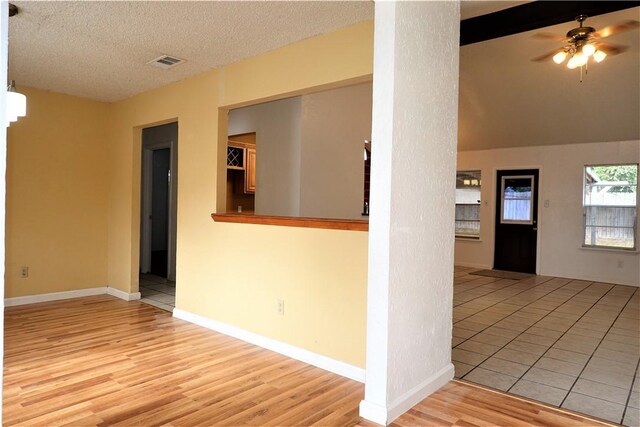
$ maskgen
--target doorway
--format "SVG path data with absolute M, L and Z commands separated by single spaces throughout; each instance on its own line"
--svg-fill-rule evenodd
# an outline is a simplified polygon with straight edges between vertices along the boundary
M 536 274 L 537 250 L 538 207 L 538 190 L 539 172 L 536 168 L 525 170 L 498 170 L 497 175 L 497 196 L 495 238 L 494 269 Z
M 162 277 L 167 277 L 168 269 L 168 232 L 169 202 L 170 170 L 170 148 L 152 149 L 152 192 L 151 203 L 152 205 L 150 218 L 151 220 L 151 254 L 150 273 Z
M 178 125 L 174 123 L 142 129 L 142 168 L 141 191 L 141 231 L 140 254 L 140 274 L 148 274 L 171 281 L 175 281 L 177 198 L 177 147 Z

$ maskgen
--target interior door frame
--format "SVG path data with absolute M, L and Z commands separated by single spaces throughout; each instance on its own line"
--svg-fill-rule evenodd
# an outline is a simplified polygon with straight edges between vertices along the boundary
M 498 175 L 498 171 L 507 170 L 529 170 L 533 169 L 538 170 L 538 198 L 537 221 L 536 267 L 535 268 L 535 275 L 540 275 L 542 264 L 541 250 L 543 239 L 543 215 L 544 211 L 541 207 L 546 207 L 548 200 L 544 200 L 543 196 L 544 180 L 543 165 L 520 165 L 515 166 L 511 165 L 501 165 L 493 168 L 491 193 L 493 197 L 491 201 L 491 246 L 490 250 L 491 254 L 491 269 L 495 264 L 496 227 L 495 220 L 496 216 L 498 201 L 502 195 L 497 194 Z
M 177 201 L 176 193 L 177 187 L 176 172 L 177 160 L 176 156 L 177 152 L 176 141 L 172 140 L 165 140 L 152 143 L 145 143 L 142 147 L 141 186 L 141 203 L 140 250 L 140 273 L 147 273 L 151 270 L 152 226 L 150 217 L 152 209 L 152 195 L 153 151 L 168 148 L 170 152 L 170 182 L 168 196 L 169 201 L 167 244 L 167 279 L 174 281 L 176 274 L 175 269 L 176 249 L 174 231 L 176 218 L 174 214 Z

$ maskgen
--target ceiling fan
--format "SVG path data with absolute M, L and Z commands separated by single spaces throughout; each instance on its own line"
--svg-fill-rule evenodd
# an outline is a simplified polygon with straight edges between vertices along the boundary
M 579 25 L 579 27 L 572 29 L 564 36 L 547 33 L 538 33 L 532 36 L 535 38 L 565 42 L 564 46 L 533 59 L 531 60 L 537 62 L 542 62 L 552 58 L 556 64 L 562 64 L 568 56 L 567 67 L 570 69 L 587 66 L 590 57 L 597 62 L 601 62 L 609 55 L 615 55 L 624 52 L 628 46 L 617 45 L 601 41 L 600 40 L 619 33 L 635 29 L 640 26 L 640 22 L 633 20 L 624 21 L 617 24 L 605 27 L 598 31 L 594 27 L 584 26 L 584 22 L 587 18 L 587 15 L 580 15 L 575 18 Z

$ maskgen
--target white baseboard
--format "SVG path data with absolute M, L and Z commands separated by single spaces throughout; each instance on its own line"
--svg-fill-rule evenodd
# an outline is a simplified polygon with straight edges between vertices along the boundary
M 323 369 L 347 378 L 363 383 L 365 379 L 365 370 L 361 368 L 285 343 L 221 322 L 191 313 L 181 309 L 175 308 L 172 315 L 175 317 L 241 340 Z
M 138 300 L 142 297 L 141 296 L 140 292 L 132 293 L 127 293 L 118 289 L 111 287 L 107 287 L 106 289 L 106 293 L 108 294 L 124 300 L 127 301 Z
M 389 404 L 386 408 L 374 403 L 363 400 L 360 404 L 360 416 L 366 419 L 386 426 L 431 394 L 438 390 L 450 381 L 454 376 L 454 366 L 450 362 L 449 364 L 421 383 L 409 390 Z
M 584 274 L 578 273 L 569 275 L 562 272 L 558 272 L 542 270 L 539 274 L 541 275 L 561 278 L 565 278 L 571 280 L 581 280 L 593 282 L 598 282 L 602 283 L 619 285 L 636 287 L 640 287 L 640 283 L 636 282 L 631 282 L 610 277 L 597 274 Z
M 365 400 L 361 400 L 359 407 L 359 413 L 360 417 L 384 426 L 388 425 L 387 420 L 388 419 L 387 408 L 384 407 Z
M 98 287 L 96 288 L 91 288 L 76 290 L 51 293 L 42 294 L 25 296 L 18 297 L 6 298 L 4 302 L 6 307 L 53 301 L 90 296 L 99 295 L 107 293 L 107 287 Z
M 137 300 L 141 298 L 140 292 L 133 293 L 129 293 L 110 287 L 97 287 L 95 288 L 91 288 L 42 294 L 17 297 L 7 298 L 4 301 L 5 307 L 15 306 L 60 300 L 62 300 L 83 297 L 108 294 L 127 301 Z

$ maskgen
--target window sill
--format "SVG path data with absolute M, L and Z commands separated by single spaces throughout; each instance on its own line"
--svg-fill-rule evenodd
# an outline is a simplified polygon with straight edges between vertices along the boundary
M 640 253 L 639 249 L 624 249 L 620 248 L 620 249 L 608 247 L 598 247 L 580 246 L 579 249 L 587 251 L 595 251 L 610 252 L 614 252 L 618 254 L 625 254 L 634 255 Z
M 369 225 L 367 220 L 353 220 L 314 218 L 271 216 L 235 213 L 217 214 L 213 213 L 211 216 L 215 222 L 252 224 L 312 228 L 340 230 L 357 231 L 368 231 Z

